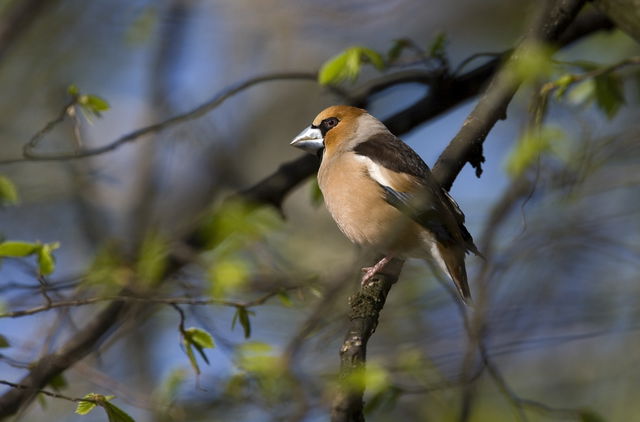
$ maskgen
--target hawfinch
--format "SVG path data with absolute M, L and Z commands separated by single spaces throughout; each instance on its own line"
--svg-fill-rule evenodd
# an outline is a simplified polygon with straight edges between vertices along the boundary
M 433 177 L 428 167 L 416 152 L 390 132 L 385 125 L 362 109 L 341 105 L 326 108 L 314 119 L 312 124 L 298 135 L 290 144 L 306 151 L 321 155 L 322 160 L 318 173 L 318 181 L 327 208 L 340 229 L 352 242 L 385 255 L 377 264 L 364 270 L 363 285 L 393 258 L 417 257 L 434 261 L 443 272 L 451 277 L 463 301 L 467 303 L 470 297 L 464 258 L 468 251 L 480 255 L 464 223 L 464 215 L 457 204 Z

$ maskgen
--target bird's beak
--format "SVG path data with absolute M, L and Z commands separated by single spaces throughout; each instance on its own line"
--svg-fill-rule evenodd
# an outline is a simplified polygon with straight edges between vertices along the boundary
M 320 129 L 309 126 L 302 131 L 298 136 L 296 136 L 290 144 L 291 145 L 304 150 L 311 153 L 316 153 L 324 147 L 324 140 L 322 135 Z

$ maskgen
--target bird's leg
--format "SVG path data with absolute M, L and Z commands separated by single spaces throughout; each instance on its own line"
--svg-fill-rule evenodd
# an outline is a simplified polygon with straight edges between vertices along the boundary
M 370 267 L 366 267 L 362 268 L 364 274 L 361 280 L 361 285 L 364 286 L 374 275 L 385 267 L 394 257 L 388 254 L 378 261 L 374 266 Z

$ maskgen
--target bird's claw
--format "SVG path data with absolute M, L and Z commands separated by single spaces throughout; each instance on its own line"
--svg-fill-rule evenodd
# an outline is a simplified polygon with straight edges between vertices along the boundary
M 378 270 L 379 269 L 374 266 L 370 267 L 365 267 L 360 270 L 364 273 L 361 281 L 361 286 L 364 287 L 373 277 L 377 272 Z
M 370 267 L 366 267 L 362 268 L 364 274 L 361 280 L 361 286 L 363 287 L 368 284 L 375 274 L 382 270 L 386 265 L 386 264 L 392 260 L 392 256 L 385 256 L 377 262 L 374 266 Z

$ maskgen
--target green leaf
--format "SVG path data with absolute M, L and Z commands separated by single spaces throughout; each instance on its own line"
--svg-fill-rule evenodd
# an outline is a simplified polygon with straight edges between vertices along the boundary
M 212 336 L 206 331 L 195 327 L 192 327 L 183 331 L 183 342 L 187 356 L 188 356 L 191 364 L 197 374 L 199 374 L 200 370 L 193 352 L 193 348 L 195 348 L 201 356 L 204 361 L 209 365 L 209 360 L 204 352 L 203 348 L 214 348 L 215 346 Z
M 32 243 L 16 241 L 8 241 L 0 243 L 0 256 L 7 257 L 24 257 L 32 254 L 37 252 L 41 245 L 36 243 Z
M 370 63 L 379 70 L 383 69 L 385 65 L 383 57 L 377 52 L 368 48 L 359 46 L 355 46 L 346 49 L 341 53 L 328 60 L 321 68 L 318 75 L 318 81 L 321 85 L 325 85 L 339 83 L 348 80 L 352 82 L 356 80 L 360 72 L 362 63 Z
M 105 100 L 101 97 L 91 94 L 87 96 L 87 106 L 91 108 L 96 113 L 109 110 L 111 105 Z
M 0 203 L 8 205 L 13 205 L 19 203 L 19 198 L 15 184 L 11 180 L 4 176 L 0 176 Z
M 200 355 L 201 357 L 205 362 L 208 366 L 210 364 L 209 360 L 204 351 L 203 348 L 196 344 L 193 344 L 194 347 Z
M 554 94 L 556 99 L 562 99 L 562 98 L 569 87 L 575 79 L 574 75 L 569 74 L 565 74 L 553 82 L 557 87 Z
M 324 63 L 319 72 L 318 77 L 318 82 L 322 85 L 328 85 L 328 84 L 341 82 L 349 77 L 347 66 L 348 57 L 345 51 Z
M 593 411 L 588 409 L 586 410 L 581 410 L 579 414 L 580 420 L 582 422 L 605 422 L 605 419 L 601 416 Z
M 48 275 L 52 273 L 55 269 L 55 260 L 52 254 L 52 250 L 55 249 L 55 244 L 44 244 L 37 250 L 38 258 L 38 270 L 41 275 Z
M 594 100 L 595 96 L 595 83 L 593 79 L 589 79 L 575 84 L 569 91 L 566 97 L 569 103 L 575 105 L 585 104 L 590 102 Z
M 76 414 L 85 415 L 91 412 L 98 404 L 93 400 L 98 400 L 99 395 L 94 393 L 90 393 L 82 397 L 92 401 L 82 401 L 78 402 L 75 412 Z
M 93 117 L 101 117 L 101 112 L 111 109 L 108 102 L 102 98 L 96 95 L 90 94 L 83 94 L 79 95 L 77 101 L 80 106 L 81 111 L 89 123 L 93 123 Z
M 103 406 L 107 414 L 109 422 L 135 422 L 133 418 L 120 408 L 113 404 L 106 401 L 100 404 Z
M 214 348 L 215 344 L 211 335 L 211 334 L 204 330 L 199 328 L 192 327 L 185 330 L 186 335 L 187 335 L 190 342 L 203 348 Z
M 446 57 L 446 51 L 447 37 L 444 32 L 439 32 L 436 36 L 431 45 L 429 49 L 430 55 L 432 57 L 440 58 L 442 59 Z
M 183 342 L 184 350 L 196 375 L 199 375 L 201 372 L 195 356 L 193 352 L 193 348 L 192 343 L 187 340 L 188 339 L 183 338 Z
M 10 344 L 8 340 L 5 336 L 0 334 L 0 348 L 6 348 L 10 347 Z
M 68 86 L 67 91 L 68 94 L 75 97 L 75 96 L 79 95 L 79 91 L 78 87 L 74 84 L 72 84 Z
M 237 319 L 240 323 L 243 329 L 245 338 L 249 338 L 251 334 L 251 324 L 249 314 L 255 314 L 249 311 L 244 307 L 237 307 L 236 316 L 237 314 Z M 232 324 L 232 328 L 236 324 Z
M 359 47 L 359 53 L 363 61 L 367 62 L 373 65 L 376 69 L 380 70 L 384 69 L 385 65 L 384 59 L 381 54 L 374 50 L 363 47 Z
M 601 109 L 609 119 L 614 118 L 622 105 L 625 104 L 625 99 L 622 88 L 622 83 L 619 77 L 613 73 L 608 73 L 594 77 L 595 85 L 595 97 L 597 106 Z
M 109 103 L 101 97 L 91 94 L 80 95 L 78 102 L 92 112 L 98 116 L 100 115 L 100 112 L 106 111 L 110 109 Z
M 508 156 L 506 163 L 506 170 L 514 178 L 519 176 L 525 172 L 538 158 L 543 152 L 551 151 L 552 147 L 552 142 L 563 138 L 564 135 L 562 131 L 556 128 L 548 127 L 544 127 L 540 129 L 531 131 L 525 133 Z

